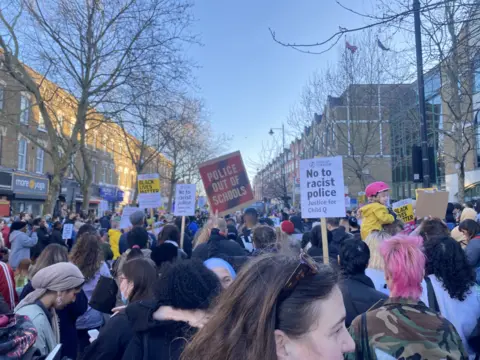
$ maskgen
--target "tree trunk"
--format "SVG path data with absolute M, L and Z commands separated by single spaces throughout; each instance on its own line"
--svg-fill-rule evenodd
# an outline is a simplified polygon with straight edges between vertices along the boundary
M 54 171 L 55 171 L 50 184 L 49 185 L 49 189 L 45 203 L 44 208 L 44 213 L 47 214 L 53 214 L 57 199 L 58 199 L 59 192 L 61 185 L 61 177 L 57 169 L 54 166 Z
M 175 190 L 176 180 L 172 179 L 170 183 L 170 190 L 168 199 L 168 203 L 166 211 L 168 212 L 172 212 L 172 210 L 173 198 Z
M 458 182 L 458 186 L 457 201 L 461 204 L 463 204 L 465 199 L 465 172 L 463 164 L 461 164 L 457 170 Z
M 90 193 L 89 189 L 90 189 L 88 184 L 84 183 L 82 185 L 81 183 L 80 189 L 82 194 L 83 200 L 82 206 L 82 210 L 88 213 L 89 205 Z

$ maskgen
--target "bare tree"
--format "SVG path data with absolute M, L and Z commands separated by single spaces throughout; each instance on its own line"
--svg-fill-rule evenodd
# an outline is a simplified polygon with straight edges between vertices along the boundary
M 132 86 L 139 72 L 155 74 L 167 87 L 187 79 L 190 64 L 182 58 L 182 43 L 196 41 L 187 31 L 191 21 L 190 9 L 192 5 L 188 0 L 122 0 L 106 1 L 92 0 L 82 1 L 78 0 L 68 1 L 55 0 L 37 1 L 18 0 L 8 14 L 2 12 L 1 23 L 8 32 L 7 36 L 3 35 L 0 42 L 6 60 L 8 72 L 34 94 L 54 148 L 62 148 L 63 156 L 54 155 L 60 151 L 47 149 L 55 168 L 51 184 L 48 209 L 57 193 L 70 158 L 81 148 L 85 146 L 85 131 L 88 120 L 98 121 L 94 115 L 98 111 L 108 115 L 103 120 L 108 121 L 127 105 L 119 95 L 124 86 Z M 25 59 L 75 97 L 76 101 L 74 127 L 67 145 L 56 140 L 55 125 L 45 108 L 45 100 L 31 76 L 27 79 L 27 72 L 20 61 L 20 46 L 18 31 L 15 27 L 18 21 L 23 22 L 22 43 L 29 47 L 30 52 L 22 54 Z M 86 161 L 86 183 L 91 182 L 90 162 Z

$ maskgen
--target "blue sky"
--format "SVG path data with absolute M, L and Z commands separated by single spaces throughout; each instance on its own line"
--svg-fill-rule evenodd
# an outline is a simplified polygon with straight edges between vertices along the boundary
M 228 150 L 233 151 L 240 150 L 247 165 L 258 158 L 262 142 L 268 140 L 268 132 L 271 127 L 281 127 L 282 121 L 285 121 L 291 107 L 299 98 L 302 87 L 314 71 L 322 68 L 334 61 L 338 53 L 335 49 L 324 55 L 307 55 L 279 45 L 272 40 L 268 28 L 274 29 L 278 37 L 285 41 L 310 43 L 322 39 L 338 30 L 338 25 L 349 28 L 364 24 L 362 19 L 354 16 L 343 10 L 332 0 L 245 0 L 241 1 L 225 0 L 196 0 L 194 13 L 197 20 L 193 31 L 200 34 L 204 46 L 191 49 L 190 54 L 200 67 L 195 73 L 200 90 L 198 95 L 205 100 L 212 124 L 216 133 L 224 133 L 232 137 Z M 360 9 L 365 0 L 343 0 L 344 4 Z M 250 174 L 254 173 L 255 169 L 249 169 Z

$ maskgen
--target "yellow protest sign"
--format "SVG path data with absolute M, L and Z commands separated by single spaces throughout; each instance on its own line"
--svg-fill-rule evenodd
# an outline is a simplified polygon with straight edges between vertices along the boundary
M 160 180 L 158 174 L 139 174 L 138 177 L 138 196 L 139 204 L 140 208 L 152 209 L 162 206 L 162 203 L 160 189 Z
M 413 206 L 410 202 L 410 204 L 405 205 L 395 208 L 393 208 L 393 210 L 397 215 L 404 223 L 408 223 L 414 221 L 414 215 Z

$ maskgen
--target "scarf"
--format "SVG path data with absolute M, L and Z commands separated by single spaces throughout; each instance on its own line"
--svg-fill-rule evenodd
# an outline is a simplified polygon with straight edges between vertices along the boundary
M 61 262 L 44 268 L 38 271 L 32 279 L 32 286 L 35 290 L 26 296 L 15 308 L 15 312 L 24 307 L 33 304 L 49 291 L 65 291 L 80 287 L 85 281 L 85 279 L 78 267 L 71 263 Z M 59 332 L 59 326 L 58 317 L 53 306 L 50 310 L 52 317 L 52 328 L 57 341 L 58 343 L 60 341 Z

